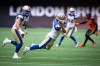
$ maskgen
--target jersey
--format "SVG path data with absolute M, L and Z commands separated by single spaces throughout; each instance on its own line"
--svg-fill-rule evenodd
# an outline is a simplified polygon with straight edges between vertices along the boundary
M 59 23 L 57 19 L 56 18 L 53 20 L 52 29 L 50 33 L 49 31 L 49 35 L 52 39 L 56 39 L 59 35 L 61 31 L 60 32 L 61 26 L 59 26 Z
M 72 15 L 69 11 L 69 13 L 67 13 L 67 19 L 68 19 L 67 23 L 67 27 L 70 28 L 74 27 L 75 23 L 75 19 L 78 18 L 77 14 L 73 13 Z
M 89 25 L 89 29 L 92 30 L 96 30 L 97 28 L 95 22 L 91 22 L 93 21 L 90 19 L 86 19 L 87 24 Z
M 21 18 L 21 22 L 20 26 L 22 30 L 23 30 L 27 29 L 25 28 L 26 24 L 29 20 L 29 16 L 26 16 L 22 13 L 21 13 L 17 15 L 15 21 L 17 18 Z M 16 24 L 16 22 L 15 22 L 12 28 L 13 29 L 17 29 Z

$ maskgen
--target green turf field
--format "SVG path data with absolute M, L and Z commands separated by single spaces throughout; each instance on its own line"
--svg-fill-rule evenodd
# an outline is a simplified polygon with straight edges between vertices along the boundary
M 12 58 L 15 48 L 13 45 L 9 44 L 3 47 L 1 47 L 2 43 L 1 43 L 4 39 L 6 37 L 10 38 L 8 39 L 13 39 L 13 37 L 10 31 L 10 28 L 0 28 L 0 66 L 100 66 L 100 35 L 97 37 L 93 35 L 92 37 L 91 35 L 92 38 L 96 40 L 97 44 L 96 42 L 96 47 L 92 47 L 92 45 L 90 41 L 88 41 L 87 46 L 83 48 L 78 47 L 74 47 L 74 43 L 71 39 L 67 38 L 65 38 L 60 47 L 56 47 L 55 45 L 56 45 L 61 35 L 59 36 L 54 45 L 51 49 L 52 50 L 44 50 L 46 49 L 38 50 L 34 50 L 29 52 L 24 55 L 22 55 L 22 52 L 24 48 L 26 45 L 29 46 L 33 43 L 41 43 L 41 42 L 45 37 L 45 35 L 52 29 L 44 28 L 29 28 L 28 30 L 28 34 L 25 39 L 22 40 L 24 40 L 24 44 L 19 53 L 19 56 L 23 57 L 22 59 L 18 59 L 16 60 L 12 59 Z M 78 32 L 76 33 L 74 33 L 74 35 L 79 42 L 82 43 L 83 43 L 85 37 L 84 36 L 84 35 L 86 31 L 87 30 L 78 30 Z M 100 31 L 99 32 L 100 34 Z

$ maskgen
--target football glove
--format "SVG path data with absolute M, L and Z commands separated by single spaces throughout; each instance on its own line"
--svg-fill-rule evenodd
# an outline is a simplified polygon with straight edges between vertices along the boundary
M 20 29 L 18 30 L 22 38 L 24 38 L 25 32 L 24 32 Z

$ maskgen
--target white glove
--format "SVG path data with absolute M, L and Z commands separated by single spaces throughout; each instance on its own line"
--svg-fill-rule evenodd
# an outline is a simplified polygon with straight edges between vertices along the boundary
M 18 30 L 22 38 L 24 37 L 25 33 L 26 32 L 24 32 L 20 29 Z
M 24 31 L 26 36 L 28 33 L 26 29 Z

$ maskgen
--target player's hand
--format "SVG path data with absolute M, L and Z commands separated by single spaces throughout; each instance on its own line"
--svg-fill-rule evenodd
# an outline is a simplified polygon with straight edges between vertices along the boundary
M 68 36 L 66 34 L 66 33 L 63 33 L 64 37 Z
M 63 25 L 61 21 L 59 21 L 59 26 L 63 26 Z
M 18 30 L 22 38 L 24 38 L 25 34 L 25 32 L 24 32 L 20 29 Z
M 97 37 L 98 36 L 98 32 L 97 31 L 94 33 Z
M 79 24 L 80 23 L 75 23 L 75 26 L 78 26 Z
M 26 36 L 28 34 L 27 30 L 24 30 Z

